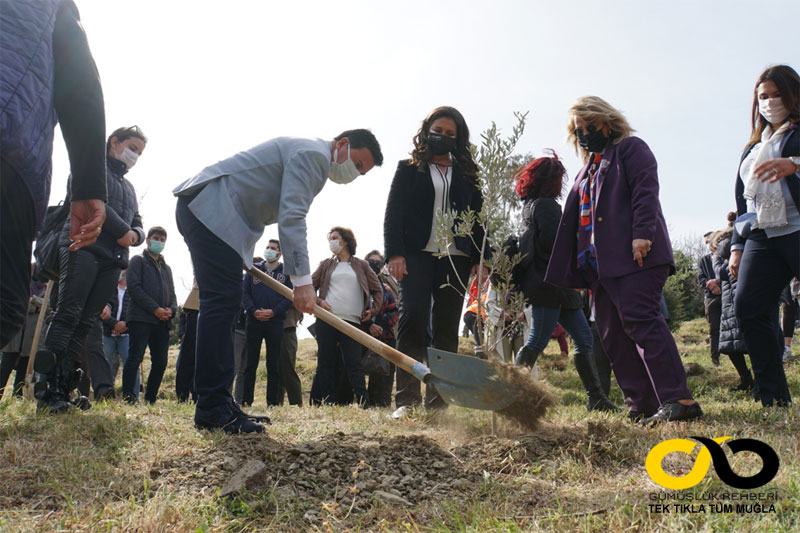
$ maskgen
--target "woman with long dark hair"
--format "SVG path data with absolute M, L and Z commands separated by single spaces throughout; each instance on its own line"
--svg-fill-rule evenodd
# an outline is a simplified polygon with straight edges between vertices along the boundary
M 561 208 L 555 199 L 561 197 L 566 170 L 557 156 L 553 153 L 548 157 L 535 158 L 515 175 L 517 194 L 523 201 L 520 229 L 519 250 L 524 255 L 519 265 L 521 289 L 527 301 L 532 307 L 532 321 L 529 338 L 517 355 L 516 363 L 532 367 L 548 343 L 556 326 L 560 323 L 575 343 L 575 365 L 588 397 L 587 410 L 618 410 L 617 406 L 608 399 L 601 386 L 593 359 L 593 337 L 583 310 L 583 299 L 576 290 L 554 286 L 543 280 L 551 254 L 561 216 Z
M 384 221 L 384 240 L 389 273 L 401 283 L 401 300 L 397 348 L 420 362 L 426 358 L 427 332 L 430 322 L 433 348 L 454 352 L 458 349 L 458 330 L 464 294 L 471 271 L 476 273 L 481 251 L 474 245 L 483 241 L 483 231 L 477 223 L 473 226 L 472 237 L 456 237 L 446 250 L 440 250 L 436 228 L 437 213 L 453 210 L 457 216 L 469 209 L 479 212 L 484 199 L 477 185 L 478 168 L 470 152 L 469 131 L 465 119 L 456 108 L 444 106 L 435 109 L 425 118 L 413 140 L 414 147 L 410 159 L 400 161 L 390 189 Z M 398 371 L 395 402 L 398 410 L 421 403 L 420 381 L 404 371 Z M 427 385 L 425 405 L 431 408 L 445 407 L 444 403 L 432 385 Z M 436 256 L 441 252 L 447 252 L 448 257 Z
M 778 318 L 778 305 L 781 293 L 792 278 L 800 276 L 800 131 L 800 75 L 786 64 L 767 68 L 758 78 L 753 95 L 751 137 L 742 156 L 736 181 L 736 196 L 738 217 L 731 246 L 730 272 L 738 281 L 735 305 L 745 342 L 749 350 L 758 393 L 763 406 L 789 406 L 791 399 L 782 362 L 784 346 Z

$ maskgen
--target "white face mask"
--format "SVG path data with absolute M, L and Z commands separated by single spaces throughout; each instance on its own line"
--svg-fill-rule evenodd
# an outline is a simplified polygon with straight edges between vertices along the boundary
M 334 254 L 338 254 L 343 248 L 338 239 L 330 239 L 329 242 L 329 247 L 332 253 Z
M 128 147 L 124 147 L 123 153 L 115 155 L 115 158 L 125 164 L 128 169 L 131 169 L 136 163 L 138 159 L 139 155 Z
M 780 124 L 788 117 L 789 112 L 785 107 L 780 97 L 777 98 L 759 99 L 759 113 L 771 124 Z
M 350 147 L 348 143 L 348 157 L 344 163 L 338 163 L 338 148 L 334 150 L 334 154 L 329 173 L 329 177 L 334 183 L 341 184 L 346 184 L 352 181 L 361 175 L 354 163 L 350 158 Z
M 272 263 L 276 261 L 278 258 L 278 252 L 272 249 L 266 249 L 265 252 L 265 257 L 268 263 Z

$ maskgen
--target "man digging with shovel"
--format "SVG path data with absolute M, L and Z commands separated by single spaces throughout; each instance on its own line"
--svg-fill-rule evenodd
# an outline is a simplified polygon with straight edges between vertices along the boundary
M 335 183 L 346 184 L 384 162 L 380 146 L 373 133 L 363 128 L 343 132 L 332 141 L 283 137 L 271 140 L 208 167 L 172 191 L 178 197 L 176 221 L 190 252 L 199 288 L 200 310 L 198 319 L 195 382 L 197 394 L 195 426 L 202 429 L 220 428 L 227 433 L 260 433 L 265 429 L 258 421 L 270 422 L 268 418 L 248 416 L 236 405 L 228 391 L 234 372 L 232 328 L 242 299 L 241 271 L 242 263 L 251 268 L 254 249 L 266 226 L 277 222 L 283 251 L 285 273 L 289 274 L 294 288 L 294 306 L 302 312 L 312 313 L 316 297 L 311 281 L 306 239 L 306 216 L 312 202 L 329 178 Z

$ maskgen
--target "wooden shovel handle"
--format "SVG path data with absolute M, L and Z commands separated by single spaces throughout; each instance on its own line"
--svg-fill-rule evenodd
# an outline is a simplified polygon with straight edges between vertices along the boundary
M 387 360 L 395 364 L 403 370 L 417 377 L 420 381 L 424 381 L 426 376 L 430 374 L 430 370 L 423 364 L 395 349 L 381 342 L 376 338 L 346 322 L 332 313 L 315 304 L 313 314 L 317 317 Z M 249 268 L 248 272 L 287 299 L 293 302 L 293 291 L 281 283 L 256 268 Z
M 38 351 L 39 343 L 45 317 L 47 313 L 52 289 L 55 282 L 51 280 L 47 282 L 42 304 L 40 308 L 31 345 L 28 363 L 26 370 L 24 386 L 24 395 L 26 399 L 33 400 L 33 386 L 32 382 L 33 378 L 35 358 Z

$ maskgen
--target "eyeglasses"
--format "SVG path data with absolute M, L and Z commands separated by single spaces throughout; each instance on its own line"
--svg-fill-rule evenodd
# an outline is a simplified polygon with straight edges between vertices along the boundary
M 137 125 L 133 125 L 133 126 L 126 128 L 126 131 L 129 131 L 139 135 L 144 136 L 144 134 L 141 129 Z

